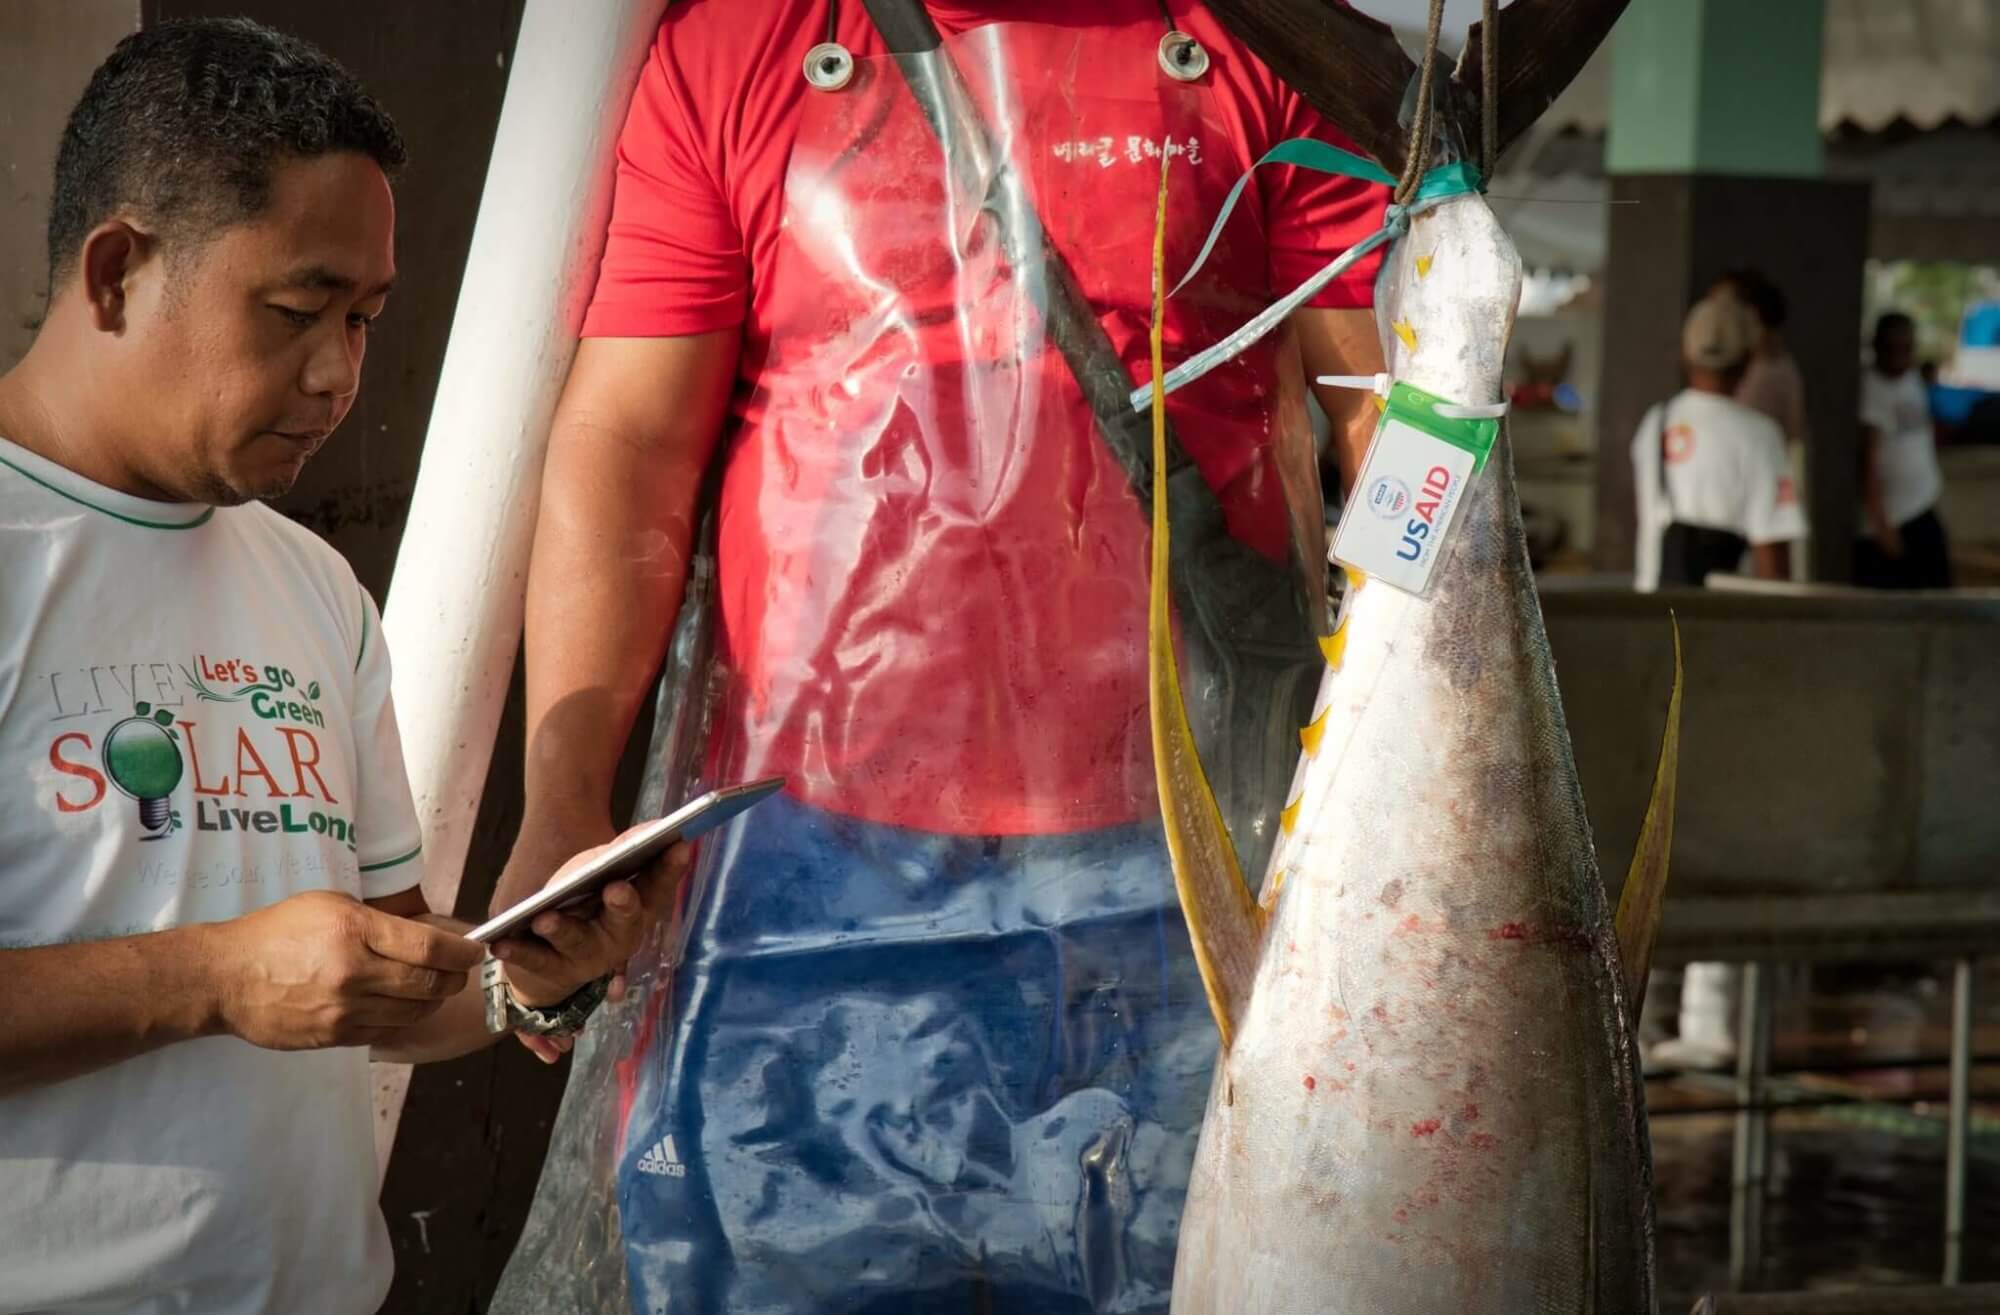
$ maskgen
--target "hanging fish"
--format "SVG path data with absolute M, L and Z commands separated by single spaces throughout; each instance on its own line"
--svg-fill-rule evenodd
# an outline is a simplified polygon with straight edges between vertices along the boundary
M 1671 824 L 1680 696 L 1679 644 L 1658 777 L 1615 925 L 1600 881 L 1525 545 L 1505 441 L 1466 490 L 1425 596 L 1354 578 L 1334 637 L 1262 900 L 1251 899 L 1186 729 L 1167 624 L 1165 489 L 1156 486 L 1150 651 L 1156 770 L 1175 878 L 1223 1044 L 1186 1201 L 1173 1292 L 1174 1315 L 1543 1315 L 1653 1311 L 1651 1159 L 1633 1027 L 1659 913 Z M 1474 404 L 1496 398 L 1520 282 L 1519 259 L 1483 199 L 1467 194 L 1418 216 L 1387 258 L 1377 308 L 1394 377 L 1437 396 Z M 1164 411 L 1160 335 L 1155 327 L 1153 417 Z

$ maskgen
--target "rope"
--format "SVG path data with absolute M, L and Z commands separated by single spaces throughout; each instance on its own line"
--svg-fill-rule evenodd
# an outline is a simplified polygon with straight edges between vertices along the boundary
M 1403 172 L 1394 195 L 1397 205 L 1407 205 L 1422 176 L 1430 153 L 1433 83 L 1445 0 L 1431 0 L 1428 19 L 1426 43 L 1421 72 L 1417 103 L 1413 116 L 1411 137 Z
M 1498 0 L 1482 0 L 1482 85 L 1481 98 L 1482 120 L 1482 175 L 1489 179 L 1493 177 L 1498 151 L 1498 128 L 1497 103 L 1499 30 L 1497 20 Z

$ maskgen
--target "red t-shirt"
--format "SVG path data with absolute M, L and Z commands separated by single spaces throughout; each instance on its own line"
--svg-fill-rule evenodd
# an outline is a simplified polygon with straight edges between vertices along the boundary
M 652 338 L 742 327 L 745 342 L 719 516 L 724 652 L 738 676 L 723 728 L 732 772 L 790 775 L 795 794 L 836 811 L 929 830 L 974 834 L 1058 832 L 1132 821 L 1152 808 L 1144 655 L 1146 524 L 1053 349 L 1027 364 L 1043 393 L 1070 401 L 1041 417 L 1023 451 L 962 455 L 942 440 L 979 405 L 965 400 L 982 342 L 1022 330 L 912 313 L 928 412 L 832 398 L 819 451 L 777 420 L 769 376 L 785 377 L 786 340 L 824 291 L 771 275 L 786 242 L 786 180 L 810 90 L 801 71 L 806 50 L 826 37 L 829 0 L 682 0 L 669 6 L 620 139 L 617 192 L 600 276 L 584 336 Z M 1163 84 L 1153 51 L 1165 29 L 1158 0 L 1090 0 L 1091 26 L 1116 34 L 1115 52 L 1087 69 L 1021 70 L 1037 206 L 1135 383 L 1149 378 L 1150 252 L 1159 145 L 1186 125 L 1145 122 Z M 1273 165 L 1247 190 L 1213 263 L 1238 300 L 1169 302 L 1168 363 L 1190 355 L 1380 225 L 1386 189 Z M 1169 276 L 1185 269 L 1230 185 L 1273 143 L 1303 135 L 1348 144 L 1197 4 L 1174 0 L 1173 24 L 1206 47 L 1211 69 L 1193 86 L 1203 130 L 1173 158 Z M 1177 396 L 1170 411 L 1184 446 L 1222 497 L 1232 533 L 1275 559 L 1288 551 L 1284 502 L 1267 453 L 1275 345 L 1269 344 Z M 1076 0 L 975 5 L 929 2 L 925 7 L 948 40 L 995 18 L 1062 29 L 1078 24 Z M 887 53 L 858 0 L 838 4 L 838 40 L 862 60 Z M 1316 306 L 1367 307 L 1377 262 L 1370 258 L 1323 290 Z M 1065 114 L 1086 130 L 1042 141 Z

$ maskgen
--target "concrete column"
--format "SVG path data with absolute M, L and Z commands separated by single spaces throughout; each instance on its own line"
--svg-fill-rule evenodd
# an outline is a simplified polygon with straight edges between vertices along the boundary
M 1867 185 L 1823 181 L 1818 115 L 1823 0 L 1778 0 L 1747 6 L 1720 0 L 1634 0 L 1614 34 L 1611 114 L 1606 155 L 1613 201 L 1606 268 L 1595 556 L 1600 570 L 1630 570 L 1635 516 L 1629 446 L 1644 410 L 1679 388 L 1678 327 L 1687 306 L 1725 269 L 1747 265 L 1762 269 L 1782 287 L 1790 303 L 1789 343 L 1804 375 L 1813 440 L 1807 451 L 1807 506 L 1816 579 L 1846 579 L 1854 524 L 1862 273 L 1868 247 Z
M 1751 6 L 1728 0 L 1633 0 L 1614 32 L 1611 113 L 1607 139 L 1607 167 L 1611 173 L 1718 173 L 1757 176 L 1817 177 L 1823 170 L 1818 124 L 1824 0 L 1763 0 Z

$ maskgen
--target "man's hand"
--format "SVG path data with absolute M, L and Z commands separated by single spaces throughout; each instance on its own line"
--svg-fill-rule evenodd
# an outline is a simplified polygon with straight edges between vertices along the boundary
M 449 931 L 381 912 L 343 895 L 322 891 L 299 894 L 259 911 L 209 928 L 220 985 L 220 1014 L 227 1032 L 261 1047 L 286 1050 L 373 1044 L 425 1019 L 464 987 L 483 955 L 482 947 Z
M 692 849 L 679 843 L 637 880 L 612 882 L 603 888 L 595 907 L 584 912 L 552 911 L 539 915 L 530 925 L 533 937 L 511 936 L 495 944 L 492 953 L 506 965 L 505 975 L 514 998 L 530 1008 L 554 1005 L 594 980 L 611 973 L 610 999 L 623 998 L 625 968 L 647 931 L 666 914 L 692 860 Z M 520 1036 L 521 1043 L 549 1063 L 571 1048 L 573 1038 Z M 596 845 L 575 854 L 548 879 L 554 883 L 607 847 Z M 516 861 L 524 858 L 517 845 Z
M 1877 521 L 1873 531 L 1873 537 L 1884 554 L 1891 559 L 1901 559 L 1904 554 L 1904 546 L 1899 528 L 1885 519 Z

